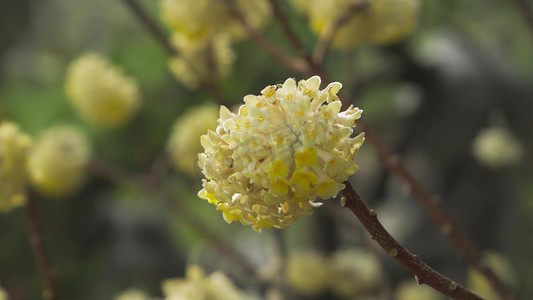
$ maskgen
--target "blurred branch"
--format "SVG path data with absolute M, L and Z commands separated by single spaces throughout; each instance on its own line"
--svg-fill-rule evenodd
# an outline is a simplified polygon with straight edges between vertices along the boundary
M 446 295 L 454 299 L 468 300 L 473 299 L 484 299 L 469 291 L 462 286 L 444 276 L 430 267 L 417 256 L 412 253 L 396 241 L 386 230 L 379 221 L 376 212 L 368 207 L 353 188 L 350 182 L 345 182 L 346 187 L 341 192 L 342 197 L 341 202 L 342 206 L 346 207 L 358 218 L 374 240 L 392 257 L 414 274 L 418 284 L 425 284 Z
M 42 229 L 35 204 L 35 201 L 31 192 L 27 190 L 27 200 L 25 206 L 26 217 L 27 217 L 29 227 L 30 243 L 36 256 L 40 271 L 45 283 L 44 299 L 54 300 L 58 300 L 60 299 L 56 288 L 54 275 L 51 266 L 50 261 L 45 249 L 44 244 Z
M 518 11 L 520 12 L 527 24 L 530 30 L 531 35 L 530 35 L 533 39 L 533 11 L 531 7 L 530 3 L 524 0 L 512 0 L 516 6 Z
M 94 174 L 98 176 L 114 182 L 121 182 L 125 181 L 140 187 L 147 192 L 155 195 L 162 200 L 164 204 L 171 208 L 180 218 L 183 221 L 200 234 L 219 251 L 248 274 L 254 276 L 256 272 L 253 265 L 229 243 L 224 240 L 221 236 L 212 229 L 205 225 L 201 218 L 196 215 L 180 203 L 180 201 L 170 194 L 168 190 L 158 184 L 153 183 L 150 179 L 146 180 L 145 177 L 132 174 L 118 167 L 97 159 L 93 159 L 89 167 L 90 171 Z
M 361 0 L 351 4 L 338 18 L 328 25 L 325 31 L 321 36 L 318 42 L 312 55 L 312 61 L 318 66 L 322 65 L 326 55 L 332 43 L 334 37 L 338 30 L 356 14 L 362 12 L 367 9 L 369 5 L 367 0 Z
M 252 25 L 236 4 L 234 0 L 224 0 L 230 12 L 240 23 L 244 28 L 252 40 L 265 48 L 265 50 L 287 67 L 295 72 L 303 74 L 311 72 L 307 62 L 297 57 L 292 57 L 287 54 Z
M 290 44 L 293 48 L 301 57 L 306 58 L 306 60 L 310 60 L 310 55 L 296 34 L 292 29 L 285 14 L 279 5 L 278 0 L 269 0 L 270 5 L 273 11 L 275 17 L 281 27 L 284 34 Z
M 123 0 L 126 5 L 131 11 L 150 33 L 165 49 L 169 54 L 174 55 L 179 55 L 178 51 L 169 43 L 167 35 L 161 28 L 146 12 L 141 5 L 140 5 L 134 0 Z
M 418 182 L 401 161 L 399 155 L 388 149 L 382 141 L 367 123 L 362 123 L 366 140 L 372 145 L 376 152 L 379 160 L 384 163 L 387 169 L 398 178 L 408 189 L 430 217 L 440 230 L 441 234 L 449 240 L 461 257 L 467 261 L 472 266 L 481 272 L 504 299 L 511 300 L 517 299 L 512 291 L 483 260 L 478 250 L 474 245 L 458 227 L 444 208 L 440 204 L 440 199 L 433 195 Z

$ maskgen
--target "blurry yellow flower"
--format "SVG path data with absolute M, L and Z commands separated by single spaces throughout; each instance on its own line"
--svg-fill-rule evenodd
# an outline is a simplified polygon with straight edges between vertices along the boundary
M 329 263 L 331 274 L 330 289 L 337 295 L 342 298 L 346 298 L 355 297 L 363 293 L 378 289 L 382 279 L 382 276 L 380 263 L 374 254 L 367 250 L 359 249 L 352 249 L 348 250 L 338 251 L 330 258 Z
M 409 280 L 401 283 L 396 290 L 395 295 L 395 300 L 441 300 L 445 298 L 437 291 L 430 287 L 426 285 L 419 285 L 413 280 Z
M 26 200 L 25 193 L 25 189 L 28 178 L 27 171 L 26 172 L 28 155 L 31 145 L 31 141 L 30 137 L 20 131 L 16 124 L 9 122 L 2 122 L 0 125 L 0 213 L 4 212 L 8 212 L 17 207 L 24 205 Z
M 357 12 L 342 26 L 337 31 L 333 41 L 333 46 L 340 48 L 348 48 L 363 43 L 374 43 L 380 45 L 388 45 L 399 41 L 412 31 L 416 25 L 418 12 L 418 0 L 368 0 L 368 7 L 363 11 Z M 329 26 L 333 23 L 353 4 L 363 0 L 333 0 L 329 1 L 315 0 L 307 1 L 307 7 L 304 8 L 301 0 L 292 0 L 293 4 L 302 12 L 309 16 L 311 29 L 318 34 L 324 34 Z
M 507 166 L 516 164 L 520 162 L 524 154 L 523 148 L 519 141 L 508 131 L 501 127 L 494 126 L 481 130 L 473 142 L 472 150 L 474 155 L 481 164 L 493 169 L 498 169 Z
M 498 293 L 484 275 L 477 270 L 469 267 L 467 278 L 467 288 L 478 295 L 486 299 L 502 299 Z M 509 261 L 503 256 L 494 252 L 486 252 L 483 256 L 487 265 L 491 267 L 497 275 L 498 274 L 503 280 L 503 281 L 512 286 L 515 281 L 515 273 Z
M 243 300 L 248 299 L 245 294 L 238 290 L 227 276 L 219 271 L 212 273 L 208 276 L 205 275 L 202 269 L 198 266 L 190 266 L 187 271 L 186 278 L 177 278 L 165 280 L 162 284 L 164 297 L 165 300 Z
M 198 155 L 203 149 L 199 138 L 210 130 L 215 130 L 217 126 L 217 120 L 218 110 L 216 106 L 211 104 L 201 106 L 190 108 L 179 117 L 174 124 L 169 139 L 167 148 L 175 167 L 179 170 L 184 172 L 191 176 L 197 175 L 199 170 L 198 165 Z
M 121 293 L 121 294 L 114 298 L 114 300 L 151 300 L 152 298 L 150 297 L 142 291 L 137 289 L 130 289 Z
M 208 82 L 212 79 L 216 79 L 228 75 L 231 71 L 235 56 L 231 46 L 231 41 L 228 35 L 219 34 L 204 42 L 191 42 L 182 35 L 178 34 L 174 34 L 171 41 L 174 47 L 179 50 L 180 56 L 172 57 L 169 63 L 169 67 L 173 74 L 182 82 L 190 88 L 196 88 L 200 82 Z
M 320 253 L 312 251 L 308 251 L 306 252 L 294 253 L 288 256 L 285 272 L 287 283 L 292 289 L 301 294 L 309 297 L 318 296 L 324 293 L 327 289 L 331 274 L 329 272 L 327 261 Z
M 9 299 L 7 293 L 4 289 L 0 287 L 0 300 L 7 300 Z
M 117 126 L 124 124 L 130 120 L 138 110 L 140 103 L 140 98 L 138 88 L 136 82 L 132 79 L 123 75 L 121 71 L 112 65 L 103 57 L 95 53 L 86 53 L 71 63 L 68 72 L 66 82 L 66 91 L 75 110 L 85 119 L 97 125 L 110 127 Z
M 75 192 L 83 182 L 86 172 L 85 168 L 90 158 L 90 147 L 86 137 L 77 129 L 67 126 L 49 129 L 41 136 L 33 148 L 29 158 L 28 166 L 31 182 L 36 189 L 46 195 L 54 197 L 65 197 Z
M 244 32 L 239 23 L 232 15 L 223 1 L 215 0 L 163 0 L 161 3 L 161 12 L 163 20 L 174 32 L 180 35 L 191 43 L 198 43 L 203 44 L 214 36 L 221 34 L 230 34 L 232 38 L 239 38 L 244 36 Z M 267 22 L 269 14 L 269 4 L 264 0 L 236 0 L 235 3 L 254 27 L 258 28 Z
M 364 133 L 352 138 L 354 124 L 363 112 L 353 106 L 340 113 L 341 104 L 336 95 L 342 84 L 335 82 L 320 91 L 320 78 L 315 76 L 297 83 L 290 77 L 282 85 L 266 87 L 259 96 L 251 95 L 244 97 L 245 104 L 240 107 L 236 115 L 223 106 L 220 110 L 219 124 L 215 131 L 211 130 L 200 138 L 205 151 L 199 155 L 200 166 L 206 178 L 199 196 L 216 205 L 228 222 L 238 220 L 258 231 L 266 227 L 286 228 L 295 221 L 310 214 L 312 208 L 322 205 L 314 201 L 319 197 L 326 199 L 333 197 L 344 187 L 342 183 L 359 168 L 354 159 L 364 140 Z

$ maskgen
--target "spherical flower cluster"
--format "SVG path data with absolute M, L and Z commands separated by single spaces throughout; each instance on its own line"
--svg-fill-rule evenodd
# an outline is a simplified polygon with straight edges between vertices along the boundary
M 75 128 L 65 126 L 63 127 L 58 127 L 47 130 L 39 139 L 33 148 L 29 158 L 28 166 L 31 182 L 36 189 L 45 195 L 55 197 L 64 197 L 69 195 L 76 191 L 82 183 L 86 173 L 85 168 L 90 158 L 90 146 L 85 136 Z
M 162 0 L 161 5 L 162 20 L 172 29 L 172 31 L 181 35 L 192 43 L 198 42 L 203 43 L 207 40 L 219 34 L 229 34 L 234 38 L 239 38 L 243 36 L 244 32 L 238 21 L 233 16 L 224 1 L 214 0 Z M 265 24 L 268 19 L 269 13 L 269 4 L 264 0 L 235 0 L 235 4 L 247 18 L 250 23 L 255 27 L 259 27 Z
M 114 300 L 148 300 L 155 299 L 150 297 L 147 294 L 140 290 L 136 289 L 130 289 L 121 293 L 121 294 L 114 298 Z
M 484 165 L 493 169 L 498 169 L 506 166 L 518 164 L 524 155 L 523 148 L 519 141 L 508 131 L 504 128 L 495 126 L 483 129 L 476 137 L 473 142 L 472 150 L 475 157 Z
M 182 35 L 174 34 L 171 41 L 172 45 L 177 49 L 181 56 L 172 57 L 169 63 L 169 68 L 176 77 L 187 86 L 191 88 L 196 88 L 200 82 L 207 80 L 226 76 L 230 73 L 234 60 L 235 56 L 231 46 L 231 41 L 229 35 L 220 34 L 212 38 L 201 43 L 200 42 L 192 43 Z
M 128 77 L 124 76 L 120 70 L 113 66 L 103 57 L 95 53 L 87 53 L 72 62 L 69 68 L 66 81 L 66 91 L 75 110 L 85 119 L 97 125 L 109 127 L 122 125 L 129 121 L 138 110 L 140 103 L 140 97 L 137 84 L 134 80 Z
M 319 253 L 314 251 L 308 251 L 306 252 L 294 253 L 288 256 L 285 270 L 286 282 L 292 289 L 302 295 L 310 297 L 322 295 L 326 291 L 330 277 L 328 266 L 328 263 L 325 257 Z
M 218 124 L 217 122 L 218 110 L 216 106 L 212 104 L 208 104 L 202 106 L 190 108 L 181 117 L 176 120 L 171 132 L 167 148 L 175 167 L 179 170 L 184 172 L 193 177 L 198 174 L 198 153 L 202 152 L 203 148 L 200 142 L 200 137 L 209 130 L 215 130 Z
M 232 40 L 244 37 L 244 30 L 238 21 L 234 17 L 224 1 L 214 0 L 162 0 L 161 9 L 163 21 L 171 28 L 172 32 L 171 42 L 180 55 L 170 60 L 169 66 L 173 74 L 188 87 L 195 88 L 202 82 L 211 82 L 219 77 L 223 77 L 230 73 L 234 60 L 234 55 L 231 45 Z M 266 0 L 236 0 L 233 4 L 244 14 L 251 25 L 257 28 L 265 24 L 269 14 L 269 6 Z
M 515 285 L 516 279 L 516 275 L 515 271 L 507 258 L 496 252 L 489 251 L 482 254 L 485 262 L 496 274 L 500 274 L 502 280 L 510 286 Z M 476 294 L 486 299 L 501 299 L 501 298 L 497 291 L 483 274 L 477 270 L 469 267 L 467 275 L 467 288 Z
M 186 273 L 186 278 L 178 278 L 165 280 L 163 283 L 163 293 L 166 300 L 240 300 L 249 299 L 246 295 L 237 289 L 228 277 L 219 271 L 212 273 L 207 277 L 199 266 L 190 266 Z
M 401 283 L 397 288 L 395 292 L 395 299 L 400 300 L 414 300 L 412 299 L 421 300 L 444 300 L 445 297 L 437 291 L 430 287 L 426 285 L 421 285 L 417 284 L 415 280 L 410 280 Z
M 2 288 L 0 286 L 0 300 L 8 300 L 8 296 L 6 291 Z
M 354 46 L 361 43 L 372 43 L 380 45 L 388 45 L 399 41 L 412 31 L 416 25 L 418 12 L 418 0 L 367 0 L 368 7 L 361 11 L 355 12 L 353 16 L 342 26 L 337 31 L 333 41 L 333 46 L 341 48 L 346 48 Z M 335 21 L 354 5 L 361 1 L 347 0 L 333 0 L 329 1 L 315 0 L 307 1 L 307 6 L 303 4 L 301 0 L 292 0 L 294 6 L 303 13 L 309 15 L 311 29 L 318 34 L 324 34 Z
M 297 83 L 290 77 L 282 85 L 266 87 L 259 96 L 251 95 L 244 97 L 245 104 L 241 105 L 237 114 L 231 112 L 222 105 L 216 131 L 210 131 L 200 139 L 206 152 L 199 154 L 200 166 L 207 180 L 203 181 L 203 188 L 199 193 L 200 197 L 207 200 L 221 210 L 227 222 L 240 221 L 258 231 L 266 227 L 286 228 L 295 221 L 310 214 L 313 207 L 321 206 L 315 200 L 319 197 L 323 199 L 334 197 L 344 187 L 343 182 L 359 168 L 354 159 L 364 140 L 363 133 L 351 138 L 356 121 L 363 111 L 351 106 L 341 113 L 341 103 L 336 95 L 342 85 L 336 81 L 320 91 L 320 78 L 315 76 Z
M 17 207 L 25 204 L 25 189 L 28 177 L 26 169 L 29 150 L 31 146 L 31 140 L 29 136 L 20 132 L 18 126 L 10 122 L 2 122 L 0 125 L 0 213 L 4 212 L 8 212 Z
M 336 251 L 331 257 L 325 257 L 319 253 L 310 251 L 292 254 L 288 257 L 285 272 L 288 285 L 294 290 L 302 295 L 311 296 L 318 296 L 328 291 L 343 299 L 353 299 L 371 295 L 378 287 L 382 280 L 381 266 L 375 255 L 369 251 L 356 248 L 357 249 L 342 250 Z

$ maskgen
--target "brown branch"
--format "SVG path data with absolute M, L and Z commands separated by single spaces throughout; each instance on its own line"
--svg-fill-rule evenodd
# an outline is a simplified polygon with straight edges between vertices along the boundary
M 181 204 L 181 202 L 173 196 L 163 187 L 148 180 L 143 177 L 132 174 L 116 166 L 110 164 L 101 160 L 93 159 L 89 167 L 90 171 L 94 174 L 98 176 L 114 182 L 120 182 L 125 181 L 137 186 L 150 193 L 155 195 L 162 200 L 164 204 L 171 208 L 180 218 L 183 221 L 201 235 L 219 251 L 249 275 L 255 276 L 255 267 L 229 243 L 211 228 L 205 225 L 201 218 Z
M 277 0 L 268 0 L 271 7 L 275 17 L 281 27 L 284 34 L 287 39 L 292 47 L 298 54 L 301 58 L 306 58 L 306 60 L 311 60 L 310 55 L 305 47 L 296 34 L 292 29 L 285 14 L 279 5 Z
M 274 43 L 265 36 L 251 24 L 243 13 L 236 4 L 234 0 L 224 0 L 231 14 L 238 20 L 250 37 L 253 40 L 261 46 L 274 57 L 287 67 L 295 72 L 303 74 L 309 73 L 310 69 L 307 62 L 297 57 L 291 57 L 282 50 Z
M 312 61 L 318 66 L 322 65 L 324 61 L 325 57 L 327 53 L 339 28 L 346 24 L 355 14 L 362 12 L 368 8 L 368 1 L 364 0 L 360 0 L 352 4 L 335 20 L 327 26 L 325 32 L 321 36 L 318 42 L 312 55 Z
M 512 0 L 518 9 L 516 9 L 520 12 L 528 26 L 531 34 L 530 37 L 533 38 L 533 12 L 531 6 L 527 1 L 523 0 Z
M 50 261 L 45 249 L 41 224 L 39 220 L 38 214 L 35 206 L 35 202 L 32 194 L 29 190 L 26 194 L 27 196 L 27 200 L 25 206 L 26 217 L 27 217 L 29 227 L 30 243 L 34 251 L 39 267 L 40 271 L 45 283 L 45 299 L 56 300 L 60 299 L 56 288 L 54 275 L 51 266 Z
M 392 257 L 414 274 L 416 279 L 419 284 L 425 284 L 446 295 L 454 299 L 468 300 L 475 299 L 484 299 L 469 291 L 462 286 L 439 273 L 430 267 L 417 256 L 404 247 L 399 243 L 390 235 L 379 221 L 376 212 L 368 207 L 353 188 L 349 181 L 345 182 L 346 187 L 341 192 L 342 197 L 341 202 L 342 206 L 346 207 L 358 218 L 374 240 Z

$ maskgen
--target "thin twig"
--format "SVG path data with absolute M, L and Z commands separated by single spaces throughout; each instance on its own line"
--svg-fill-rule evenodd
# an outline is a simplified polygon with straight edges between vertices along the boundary
M 151 34 L 165 49 L 169 54 L 174 55 L 179 55 L 178 50 L 174 47 L 168 42 L 168 38 L 165 32 L 161 28 L 146 12 L 141 5 L 140 5 L 134 0 L 123 0 L 127 6 L 131 11 Z
M 29 190 L 26 194 L 27 196 L 25 207 L 26 216 L 28 221 L 30 238 L 29 239 L 37 259 L 40 271 L 45 283 L 45 299 L 56 300 L 60 300 L 56 287 L 54 274 L 53 274 L 49 258 L 45 249 L 41 224 L 39 220 L 38 214 L 35 206 L 35 202 L 32 194 Z
M 206 225 L 199 217 L 182 205 L 180 201 L 170 194 L 164 187 L 154 183 L 149 180 L 144 180 L 144 177 L 132 174 L 116 166 L 110 164 L 101 160 L 93 159 L 89 167 L 90 171 L 96 175 L 114 182 L 119 182 L 126 181 L 140 187 L 146 191 L 155 195 L 162 200 L 164 204 L 172 208 L 175 213 L 179 215 L 180 219 L 186 223 L 201 235 L 218 250 L 249 275 L 255 276 L 255 267 L 229 243 L 225 240 L 217 233 Z
M 269 0 L 269 2 L 275 17 L 280 25 L 285 36 L 294 50 L 303 58 L 310 59 L 310 55 L 309 53 L 294 31 L 292 29 L 285 14 L 279 5 L 278 0 Z
M 533 13 L 531 5 L 526 1 L 524 0 L 513 0 L 518 9 L 516 9 L 520 12 L 528 26 L 531 34 L 530 37 L 533 38 Z
M 350 182 L 345 182 L 346 187 L 341 192 L 342 197 L 341 202 L 342 206 L 347 207 L 358 218 L 374 240 L 392 257 L 414 274 L 418 284 L 425 284 L 446 295 L 454 299 L 468 300 L 473 299 L 478 300 L 482 298 L 466 289 L 466 288 L 444 276 L 430 267 L 417 256 L 412 253 L 395 240 L 386 230 L 377 218 L 377 214 L 374 210 L 370 209 L 353 188 Z
M 365 11 L 368 7 L 368 1 L 364 0 L 361 0 L 351 4 L 339 17 L 327 26 L 325 32 L 321 36 L 318 42 L 312 55 L 312 60 L 317 66 L 321 66 L 323 63 L 326 55 L 328 51 L 339 28 L 346 24 L 355 14 Z
M 304 74 L 310 72 L 308 65 L 305 61 L 297 57 L 292 57 L 287 54 L 265 36 L 252 25 L 240 9 L 235 3 L 234 0 L 224 0 L 230 12 L 240 23 L 244 28 L 250 37 L 252 39 L 263 47 L 273 56 L 277 58 L 281 63 L 288 67 L 292 70 L 298 73 Z

